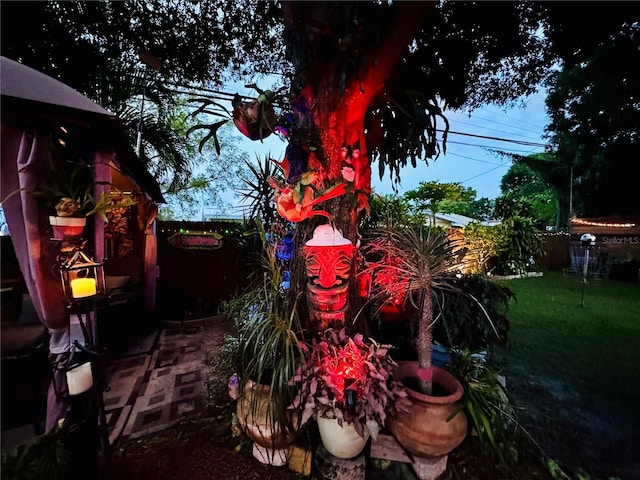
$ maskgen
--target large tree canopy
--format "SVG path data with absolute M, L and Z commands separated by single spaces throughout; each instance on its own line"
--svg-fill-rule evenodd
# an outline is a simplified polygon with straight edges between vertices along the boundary
M 540 6 L 526 3 L 404 2 L 390 5 L 371 2 L 300 2 L 282 3 L 255 1 L 188 2 L 181 1 L 71 2 L 2 2 L 2 53 L 53 76 L 95 99 L 97 79 L 104 79 L 115 59 L 133 66 L 140 51 L 146 51 L 162 61 L 162 72 L 139 66 L 158 90 L 177 83 L 218 84 L 230 78 L 248 80 L 257 72 L 283 74 L 286 80 L 293 80 L 292 94 L 297 95 L 305 85 L 336 92 L 333 103 L 346 96 L 346 89 L 362 88 L 362 81 L 377 83 L 374 88 L 367 87 L 363 98 L 349 108 L 366 111 L 370 155 L 380 159 L 379 170 L 397 174 L 402 165 L 436 156 L 439 148 L 435 138 L 435 122 L 442 109 L 495 101 L 502 103 L 532 91 L 542 77 L 547 60 L 543 42 L 536 34 L 540 18 Z M 324 94 L 322 102 L 328 102 L 330 96 Z
M 599 217 L 615 214 L 626 215 L 639 213 L 637 194 L 637 179 L 630 172 L 632 162 L 636 162 L 640 153 L 640 103 L 640 79 L 637 72 L 640 61 L 640 16 L 636 16 L 636 23 L 621 29 L 596 48 L 589 58 L 557 73 L 550 81 L 547 106 L 551 121 L 547 129 L 555 154 L 554 171 L 565 170 L 564 178 L 555 178 L 563 183 L 551 183 L 555 188 L 564 192 L 568 198 L 570 183 L 573 195 L 572 212 L 581 216 Z
M 208 2 L 136 0 L 119 2 L 2 2 L 2 54 L 50 74 L 102 103 L 96 96 L 97 78 L 104 78 L 115 60 L 134 66 L 140 51 L 148 52 L 163 62 L 161 74 L 144 66 L 143 71 L 158 89 L 179 83 L 220 84 L 229 79 L 253 79 L 256 72 L 281 74 L 292 80 L 291 66 L 297 67 L 292 92 L 297 92 L 312 79 L 344 90 L 355 76 L 362 78 L 363 68 L 381 62 L 384 51 L 401 48 L 392 73 L 368 107 L 366 133 L 372 158 L 379 158 L 378 170 L 398 174 L 400 165 L 430 158 L 439 150 L 431 129 L 439 111 L 448 108 L 474 108 L 488 101 L 505 103 L 531 91 L 546 74 L 553 58 L 566 67 L 579 66 L 625 24 L 637 23 L 640 6 L 634 2 L 588 2 L 580 6 L 581 18 L 577 20 L 574 2 L 409 2 L 397 2 L 391 5 L 380 2 L 302 2 L 284 3 L 253 0 Z M 411 36 L 407 42 L 397 35 Z M 406 10 L 410 21 L 402 20 Z
M 92 80 L 101 72 L 109 70 L 111 60 L 118 59 L 125 63 L 136 62 L 140 51 L 145 51 L 161 61 L 163 81 L 196 83 L 211 82 L 220 85 L 233 72 L 236 78 L 251 76 L 251 70 L 264 71 L 277 68 L 277 62 L 283 58 L 277 46 L 282 28 L 277 28 L 280 12 L 275 3 L 256 0 L 207 2 L 148 0 L 128 0 L 124 1 L 92 1 L 2 2 L 2 54 L 48 74 L 87 94 L 93 93 Z
M 92 97 L 99 73 L 109 70 L 112 59 L 133 63 L 142 50 L 162 60 L 161 71 L 145 68 L 145 74 L 160 91 L 185 82 L 207 85 L 219 84 L 231 75 L 253 82 L 255 73 L 281 74 L 289 92 L 272 99 L 280 115 L 272 122 L 264 108 L 258 116 L 259 135 L 269 134 L 259 122 L 267 118 L 267 127 L 280 126 L 288 142 L 285 182 L 278 186 L 280 211 L 304 222 L 296 244 L 302 244 L 316 224 L 327 219 L 310 214 L 318 194 L 327 194 L 323 207 L 349 240 L 358 241 L 358 225 L 367 210 L 372 165 L 395 181 L 402 166 L 435 159 L 445 146 L 437 134 L 447 135 L 446 109 L 474 108 L 488 102 L 504 105 L 534 91 L 553 66 L 581 68 L 625 26 L 630 31 L 638 8 L 634 3 L 588 2 L 580 4 L 580 11 L 590 10 L 593 15 L 574 16 L 575 2 L 266 2 L 257 0 L 196 2 L 184 0 L 126 1 L 120 2 L 2 2 L 2 53 L 58 78 Z M 241 98 L 233 101 L 237 120 L 248 112 Z M 293 272 L 292 290 L 300 290 L 300 272 Z M 621 145 L 615 154 L 626 157 L 634 151 Z M 631 71 L 621 77 L 637 89 Z M 590 126 L 580 123 L 585 141 Z M 619 67 L 612 56 L 605 68 Z M 574 133 L 559 121 L 557 130 Z M 613 139 L 612 135 L 599 137 L 600 143 Z

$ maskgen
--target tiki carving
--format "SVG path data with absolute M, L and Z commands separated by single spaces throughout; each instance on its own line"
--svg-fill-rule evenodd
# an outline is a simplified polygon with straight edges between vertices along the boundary
M 339 231 L 335 230 L 329 225 L 320 225 L 314 232 L 314 237 L 305 244 L 304 249 L 306 263 L 307 283 L 307 300 L 310 316 L 310 323 L 319 331 L 332 327 L 342 327 L 345 322 L 345 314 L 348 304 L 349 280 L 354 251 L 353 243 L 343 237 Z

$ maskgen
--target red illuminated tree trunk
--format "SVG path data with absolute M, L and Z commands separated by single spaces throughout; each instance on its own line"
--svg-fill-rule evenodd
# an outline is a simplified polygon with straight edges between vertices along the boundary
M 383 90 L 386 82 L 392 78 L 404 51 L 416 35 L 433 6 L 432 2 L 402 2 L 386 38 L 368 50 L 359 52 L 363 60 L 352 81 L 346 83 L 343 90 L 335 89 L 335 59 L 324 59 L 310 58 L 305 60 L 304 85 L 301 89 L 311 108 L 313 124 L 319 145 L 309 153 L 308 169 L 313 170 L 326 188 L 343 181 L 342 170 L 344 163 L 342 152 L 343 147 L 359 148 L 360 155 L 351 158 L 355 174 L 352 188 L 347 194 L 322 204 L 322 209 L 333 215 L 334 225 L 355 245 L 359 244 L 358 224 L 366 213 L 371 189 L 371 162 L 365 138 L 365 115 L 371 103 Z M 286 1 L 282 3 L 286 34 L 311 35 L 309 25 L 329 25 L 329 20 L 322 18 L 327 11 L 321 2 L 292 2 Z M 296 242 L 297 255 L 292 270 L 292 289 L 294 293 L 304 289 L 304 261 L 299 249 L 311 235 L 315 226 L 325 220 L 308 220 L 299 225 Z M 354 262 L 350 290 L 350 318 L 354 317 L 361 303 L 357 294 L 355 275 L 358 264 Z

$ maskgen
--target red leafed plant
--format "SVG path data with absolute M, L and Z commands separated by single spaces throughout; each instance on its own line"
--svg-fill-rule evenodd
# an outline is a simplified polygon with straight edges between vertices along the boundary
M 318 339 L 313 339 L 310 346 L 306 347 L 305 362 L 299 366 L 290 383 L 298 388 L 294 402 L 290 408 L 303 409 L 302 424 L 306 423 L 311 417 L 320 416 L 328 418 L 336 418 L 341 426 L 344 421 L 352 424 L 359 435 L 363 436 L 367 431 L 374 439 L 379 429 L 385 425 L 386 416 L 390 409 L 406 411 L 409 403 L 404 387 L 399 381 L 392 379 L 392 374 L 397 365 L 388 352 L 392 345 L 380 344 L 371 339 L 365 341 L 361 334 L 356 334 L 353 338 L 347 335 L 344 328 L 339 331 L 328 329 Z

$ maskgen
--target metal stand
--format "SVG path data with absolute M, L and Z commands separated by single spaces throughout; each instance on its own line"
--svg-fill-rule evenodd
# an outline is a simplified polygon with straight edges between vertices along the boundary
M 77 318 L 82 335 L 82 340 L 73 337 L 72 325 L 70 323 L 70 349 L 68 353 L 60 356 L 52 364 L 53 369 L 60 373 L 60 380 L 53 382 L 55 394 L 67 404 L 69 408 L 65 418 L 73 425 L 76 421 L 86 429 L 83 439 L 84 447 L 92 454 L 88 457 L 81 453 L 80 465 L 77 465 L 79 478 L 89 480 L 98 478 L 99 453 L 102 449 L 104 467 L 108 471 L 111 454 L 105 410 L 103 392 L 107 390 L 104 372 L 104 352 L 98 347 L 97 336 L 97 308 L 99 297 L 80 298 L 67 303 L 70 318 Z M 79 364 L 73 360 L 74 353 L 79 353 L 82 358 Z M 95 457 L 93 457 L 93 447 L 95 441 Z M 90 379 L 86 374 L 90 372 Z
M 103 393 L 106 389 L 104 374 L 104 359 L 105 353 L 98 348 L 97 333 L 97 300 L 95 296 L 87 299 L 76 300 L 68 306 L 70 312 L 78 318 L 84 339 L 84 344 L 81 344 L 77 339 L 73 340 L 73 346 L 78 350 L 87 354 L 91 367 L 91 371 L 93 383 L 92 389 L 94 400 L 96 404 L 98 419 L 98 426 L 104 458 L 106 463 L 110 456 L 110 449 L 107 424 L 104 404 Z

